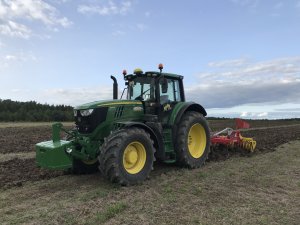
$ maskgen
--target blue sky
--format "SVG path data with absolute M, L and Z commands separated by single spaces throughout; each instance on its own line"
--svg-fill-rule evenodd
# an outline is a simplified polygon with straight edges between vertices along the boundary
M 91 101 L 112 98 L 112 83 L 108 75 L 114 74 L 119 80 L 120 86 L 123 87 L 122 70 L 133 71 L 136 66 L 146 70 L 156 70 L 158 63 L 164 63 L 165 71 L 184 75 L 187 98 L 204 105 L 210 116 L 229 116 L 247 118 L 273 118 L 300 117 L 300 0 L 277 1 L 265 0 L 218 0 L 204 1 L 198 0 L 180 1 L 102 0 L 13 0 L 0 0 L 0 98 L 24 101 L 33 100 L 43 103 L 76 105 Z

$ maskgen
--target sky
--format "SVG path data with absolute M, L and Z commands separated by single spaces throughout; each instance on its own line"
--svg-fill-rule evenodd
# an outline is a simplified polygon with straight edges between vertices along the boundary
M 130 74 L 136 67 L 145 71 L 157 70 L 158 63 L 164 63 L 164 72 L 176 73 L 184 76 L 184 80 L 187 100 L 195 101 L 205 107 L 209 116 L 269 119 L 291 118 L 300 117 L 300 0 L 212 0 L 208 1 L 200 0 L 179 1 L 171 0 L 158 1 L 121 0 L 0 0 L 0 99 L 8 99 L 22 101 L 34 100 L 40 103 L 78 105 L 92 101 L 112 98 L 112 82 L 110 74 L 118 78 L 120 90 L 124 88 L 122 72 L 125 68 Z

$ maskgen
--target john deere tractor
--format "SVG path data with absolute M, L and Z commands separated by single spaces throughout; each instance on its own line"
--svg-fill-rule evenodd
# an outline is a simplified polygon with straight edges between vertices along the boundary
M 113 87 L 113 100 L 92 102 L 74 108 L 74 113 L 76 129 L 69 131 L 65 130 L 59 122 L 52 125 L 53 131 L 52 140 L 36 144 L 36 155 L 37 165 L 44 168 L 55 169 L 71 170 L 75 173 L 91 173 L 99 170 L 108 180 L 125 185 L 130 185 L 139 183 L 146 179 L 153 168 L 153 164 L 156 159 L 168 163 L 176 163 L 181 166 L 191 168 L 198 168 L 206 161 L 210 148 L 210 134 L 208 125 L 205 117 L 207 113 L 201 105 L 193 102 L 186 102 L 183 84 L 183 76 L 169 73 L 162 72 L 163 67 L 161 63 L 158 71 L 144 72 L 137 68 L 132 75 L 123 70 L 126 87 L 123 92 L 121 100 L 118 100 L 118 85 L 115 77 L 111 76 L 114 82 Z M 61 131 L 67 132 L 66 140 L 60 140 Z

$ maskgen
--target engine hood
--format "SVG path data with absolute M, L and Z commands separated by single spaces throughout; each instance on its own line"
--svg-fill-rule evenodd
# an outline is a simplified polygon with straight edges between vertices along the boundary
M 117 106 L 128 105 L 137 106 L 142 105 L 142 102 L 137 100 L 105 100 L 103 101 L 96 101 L 92 102 L 77 106 L 73 109 L 77 110 L 92 109 L 100 107 L 113 107 Z

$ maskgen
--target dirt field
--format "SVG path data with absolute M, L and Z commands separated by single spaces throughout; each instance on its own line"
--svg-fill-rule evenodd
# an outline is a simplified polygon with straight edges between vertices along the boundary
M 0 123 L 0 154 L 5 153 L 29 152 L 34 151 L 34 147 L 36 143 L 47 140 L 51 140 L 51 132 L 52 128 L 50 123 L 43 123 L 39 126 L 37 126 L 33 123 L 18 123 L 14 124 L 10 123 Z M 71 128 L 72 126 L 68 122 L 66 128 Z
M 106 222 L 110 224 L 232 224 L 297 224 L 300 219 L 299 213 L 300 207 L 300 183 L 299 142 L 292 142 L 300 139 L 300 125 L 275 121 L 251 121 L 252 128 L 260 128 L 241 132 L 244 136 L 253 137 L 257 142 L 257 152 L 250 157 L 244 157 L 238 152 L 232 152 L 224 157 L 212 159 L 205 167 L 191 171 L 164 164 L 156 164 L 150 180 L 141 186 L 126 188 L 115 186 L 103 180 L 99 174 L 84 176 L 78 176 L 68 175 L 58 171 L 52 171 L 36 168 L 34 158 L 34 143 L 50 139 L 52 129 L 48 126 L 28 126 L 0 127 L 0 191 L 0 218 L 4 218 L 4 224 L 20 223 L 31 224 L 84 224 L 83 220 L 88 224 Z M 213 130 L 219 130 L 228 126 L 233 127 L 232 120 L 209 121 Z M 243 216 L 252 214 L 252 218 L 243 223 Z M 51 199 L 57 199 L 57 207 L 50 203 Z M 135 213 L 134 205 L 138 204 L 139 214 Z M 290 182 L 297 186 L 287 187 L 286 181 Z M 28 213 L 26 211 L 27 204 L 32 205 Z M 132 218 L 128 216 L 121 216 L 133 212 Z M 257 179 L 256 183 L 250 183 L 252 179 Z M 231 188 L 235 188 L 236 196 L 232 192 Z M 280 145 L 291 142 L 279 148 L 275 148 Z M 268 202 L 264 202 L 264 197 L 269 198 Z M 273 209 L 278 203 L 279 209 Z M 33 206 L 38 204 L 39 210 Z M 269 185 L 275 182 L 275 187 Z M 227 208 L 226 203 L 233 208 Z M 280 163 L 277 168 L 275 162 Z M 279 180 L 283 174 L 287 175 Z M 214 196 L 210 198 L 202 195 Z M 289 206 L 294 209 L 288 211 Z M 30 197 L 37 196 L 35 200 Z M 276 170 L 280 174 L 274 174 Z M 62 212 L 57 211 L 62 208 Z

